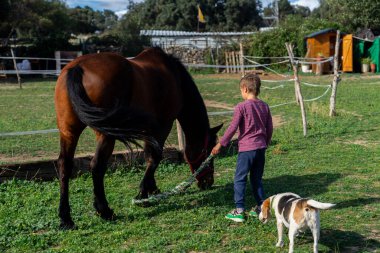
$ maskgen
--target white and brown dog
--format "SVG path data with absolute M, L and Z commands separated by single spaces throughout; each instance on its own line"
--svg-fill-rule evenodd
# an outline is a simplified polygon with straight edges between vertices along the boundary
M 312 233 L 314 241 L 313 249 L 314 253 L 318 252 L 318 242 L 320 234 L 320 224 L 319 209 L 328 209 L 336 205 L 335 204 L 323 203 L 310 199 L 301 198 L 299 195 L 292 193 L 281 193 L 270 197 L 264 201 L 261 207 L 261 212 L 258 219 L 265 224 L 271 218 L 271 209 L 275 210 L 276 221 L 277 219 L 278 238 L 277 247 L 283 247 L 283 225 L 289 228 L 289 252 L 293 252 L 294 242 L 294 237 L 300 232 L 309 227 Z

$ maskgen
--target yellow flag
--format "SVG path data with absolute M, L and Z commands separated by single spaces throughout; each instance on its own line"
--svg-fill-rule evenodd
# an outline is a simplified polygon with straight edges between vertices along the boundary
M 202 23 L 206 23 L 205 19 L 201 10 L 198 4 L 198 21 Z

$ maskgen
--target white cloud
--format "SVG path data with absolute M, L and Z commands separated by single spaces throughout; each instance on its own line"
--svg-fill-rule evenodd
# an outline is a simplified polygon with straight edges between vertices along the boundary
M 128 10 L 125 9 L 125 10 L 116 11 L 115 14 L 120 18 L 121 17 L 126 13 L 127 13 Z
M 317 0 L 290 0 L 289 2 L 293 5 L 298 5 L 308 7 L 312 10 L 315 8 L 317 8 L 319 5 L 319 1 Z M 263 7 L 265 7 L 269 5 L 271 3 L 273 3 L 273 0 L 262 0 Z
M 294 1 L 291 1 L 292 6 L 293 5 L 296 5 L 308 7 L 309 7 L 311 11 L 312 10 L 318 7 L 319 7 L 319 1 L 317 0 L 298 0 Z
M 111 10 L 115 12 L 125 10 L 128 4 L 128 2 L 124 0 L 80 0 L 82 1 L 76 0 L 66 0 L 67 5 L 70 7 L 82 6 L 80 7 L 88 6 L 96 10 L 100 10 L 107 9 Z

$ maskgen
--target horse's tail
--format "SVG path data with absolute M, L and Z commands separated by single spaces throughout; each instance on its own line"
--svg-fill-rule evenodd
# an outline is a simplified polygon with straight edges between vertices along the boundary
M 155 121 L 148 114 L 120 103 L 116 102 L 114 106 L 110 108 L 102 108 L 94 105 L 89 98 L 82 83 L 83 70 L 79 65 L 69 69 L 67 73 L 67 87 L 70 100 L 73 108 L 78 117 L 83 123 L 104 134 L 119 140 L 125 144 L 131 150 L 130 142 L 141 147 L 137 140 L 143 140 L 151 144 L 154 148 L 159 149 L 158 143 L 152 135 L 152 131 L 155 126 Z

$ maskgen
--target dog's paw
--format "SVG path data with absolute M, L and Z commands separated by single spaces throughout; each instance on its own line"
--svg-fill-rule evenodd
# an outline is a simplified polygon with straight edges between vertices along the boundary
M 284 242 L 282 241 L 281 241 L 277 243 L 276 246 L 277 247 L 283 247 L 284 246 Z

